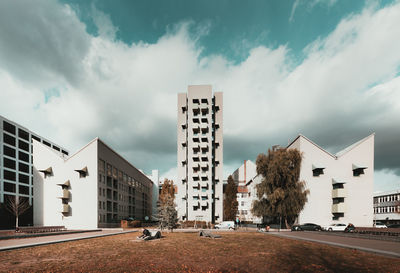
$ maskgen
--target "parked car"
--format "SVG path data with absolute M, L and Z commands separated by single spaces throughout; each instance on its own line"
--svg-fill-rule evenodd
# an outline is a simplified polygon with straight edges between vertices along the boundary
M 330 225 L 326 227 L 323 228 L 327 231 L 344 231 L 346 229 L 347 225 L 342 223 L 338 223 Z
M 400 228 L 400 224 L 391 224 L 386 227 L 390 228 Z
M 235 225 L 234 221 L 224 221 L 220 223 L 215 225 L 215 229 L 228 229 L 232 230 L 235 229 Z
M 291 228 L 292 231 L 300 231 L 304 230 L 313 231 L 318 231 L 322 230 L 321 226 L 313 223 L 304 223 L 306 224 L 297 225 L 293 225 Z
M 353 224 L 349 223 L 345 229 L 344 231 L 347 232 L 353 232 L 355 230 L 355 226 Z
M 375 228 L 387 228 L 387 227 L 384 223 L 378 222 L 375 223 Z

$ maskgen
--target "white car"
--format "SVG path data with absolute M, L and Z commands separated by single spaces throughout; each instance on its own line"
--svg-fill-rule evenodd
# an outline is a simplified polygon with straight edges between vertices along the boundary
M 337 223 L 326 227 L 325 228 L 326 231 L 344 231 L 347 226 L 346 224 L 341 223 Z
M 385 224 L 378 222 L 375 223 L 375 228 L 387 228 L 387 226 Z
M 235 225 L 234 221 L 224 221 L 220 223 L 215 225 L 215 229 L 228 229 L 232 230 L 235 229 Z

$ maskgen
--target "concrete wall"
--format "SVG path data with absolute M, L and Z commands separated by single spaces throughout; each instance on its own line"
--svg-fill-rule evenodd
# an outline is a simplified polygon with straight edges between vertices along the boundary
M 374 133 L 364 139 L 349 147 L 344 151 L 333 155 L 327 152 L 303 136 L 299 136 L 288 148 L 298 148 L 302 153 L 303 157 L 300 176 L 300 180 L 306 181 L 306 188 L 310 190 L 308 197 L 308 201 L 299 216 L 298 223 L 314 222 L 323 225 L 328 225 L 332 223 L 352 223 L 357 226 L 372 226 L 373 218 L 373 183 L 374 161 Z M 340 194 L 344 199 L 341 206 L 343 207 L 343 215 L 334 219 L 332 206 L 335 198 L 335 192 L 333 189 L 333 181 L 338 181 L 343 182 L 343 189 Z M 353 164 L 367 167 L 360 176 L 353 176 Z M 324 167 L 324 173 L 317 176 L 313 176 L 312 165 L 317 166 Z
M 63 225 L 70 229 L 94 229 L 98 227 L 97 223 L 97 142 L 93 141 L 78 153 L 72 155 L 69 159 L 65 160 L 52 150 L 46 146 L 34 140 L 33 143 L 34 165 L 34 225 L 42 226 Z M 66 214 L 61 213 L 62 207 L 62 202 L 60 198 L 62 194 L 62 187 L 57 184 L 62 184 L 69 179 L 71 185 L 69 189 L 70 195 L 68 203 L 70 209 L 70 213 Z M 88 175 L 82 179 L 76 170 L 84 168 L 85 166 L 88 170 Z M 46 177 L 40 171 L 50 167 L 53 169 L 53 174 Z
M 188 86 L 188 94 L 178 94 L 177 155 L 178 179 L 177 183 L 178 189 L 176 201 L 178 209 L 178 217 L 182 220 L 200 220 L 213 222 L 222 220 L 222 195 L 223 141 L 222 98 L 222 93 L 218 92 L 213 95 L 211 85 L 200 85 L 198 86 Z M 219 110 L 214 112 L 215 106 L 218 106 Z M 213 114 L 215 114 L 214 119 L 213 123 Z

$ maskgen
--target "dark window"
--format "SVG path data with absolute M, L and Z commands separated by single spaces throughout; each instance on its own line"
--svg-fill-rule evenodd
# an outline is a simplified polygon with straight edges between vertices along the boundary
M 29 173 L 29 167 L 28 165 L 21 162 L 19 162 L 19 171 L 22 171 L 26 173 Z
M 41 139 L 38 137 L 34 135 L 32 135 L 32 138 L 40 142 L 41 142 Z
M 29 163 L 29 155 L 23 152 L 19 151 L 18 156 L 19 154 L 19 159 L 21 160 Z
M 16 152 L 15 154 L 15 149 L 12 148 L 5 145 L 3 145 L 3 150 L 5 155 L 15 158 Z
M 3 121 L 3 129 L 6 131 L 15 135 L 16 131 L 16 127 L 13 125 L 5 121 Z
M 11 181 L 15 181 L 16 177 L 16 173 L 11 171 L 6 170 L 5 169 L 3 173 L 4 175 L 4 179 L 11 180 Z
M 16 166 L 16 162 L 13 160 L 6 158 L 4 158 L 4 163 L 3 161 L 4 167 L 8 168 L 13 169 L 15 170 Z
M 53 145 L 53 149 L 59 151 L 60 151 L 60 148 L 56 146 Z
M 19 193 L 22 194 L 29 195 L 29 187 L 21 185 L 19 185 Z
M 15 146 L 16 142 L 15 138 L 9 135 L 4 133 L 3 135 L 3 139 L 4 143 L 6 143 L 10 145 Z
M 51 147 L 51 144 L 48 142 L 44 140 L 43 139 L 43 144 L 45 144 L 47 146 Z
M 25 151 L 29 152 L 29 144 L 23 141 L 19 140 L 18 143 L 19 149 L 25 150 Z
M 63 150 L 62 149 L 62 153 L 66 155 L 68 155 L 68 152 L 67 152 Z
M 20 173 L 19 176 L 19 182 L 27 184 L 29 184 L 29 176 L 25 175 Z
M 16 185 L 12 183 L 4 182 L 4 191 L 11 192 L 15 193 L 16 189 Z
M 18 129 L 18 133 L 19 137 L 28 141 L 29 141 L 29 133 L 21 129 Z

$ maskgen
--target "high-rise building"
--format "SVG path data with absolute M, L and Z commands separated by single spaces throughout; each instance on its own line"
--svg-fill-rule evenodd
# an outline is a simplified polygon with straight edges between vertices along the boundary
M 188 92 L 178 94 L 178 109 L 177 142 L 178 175 L 176 199 L 179 220 L 194 220 L 211 222 L 213 223 L 222 221 L 223 213 L 223 182 L 222 178 L 223 172 L 223 96 L 222 92 L 216 92 L 213 94 L 211 85 L 194 85 L 188 87 Z
M 33 139 L 45 145 L 51 150 L 62 156 L 67 156 L 69 151 L 44 138 L 22 126 L 1 116 L 0 117 L 0 205 L 0 228 L 12 228 L 15 224 L 14 215 L 7 211 L 3 205 L 16 197 L 29 200 L 31 206 L 33 203 L 33 172 L 32 141 Z M 19 218 L 20 225 L 33 225 L 32 206 L 31 209 Z

